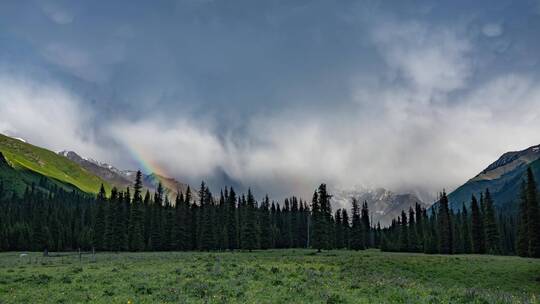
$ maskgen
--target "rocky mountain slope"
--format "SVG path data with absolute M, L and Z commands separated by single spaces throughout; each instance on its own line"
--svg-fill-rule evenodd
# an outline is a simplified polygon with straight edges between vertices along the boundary
M 383 188 L 372 189 L 360 187 L 356 189 L 338 190 L 331 191 L 334 210 L 338 208 L 345 208 L 350 211 L 352 197 L 356 198 L 361 202 L 367 201 L 369 206 L 371 216 L 373 224 L 380 222 L 381 226 L 387 226 L 391 223 L 392 219 L 400 215 L 402 210 L 409 210 L 410 207 L 418 203 L 426 208 L 430 206 L 423 202 L 417 195 L 409 193 L 398 194 Z
M 109 164 L 104 163 L 91 159 L 83 157 L 72 151 L 64 151 L 57 153 L 78 164 L 87 170 L 98 176 L 112 185 L 122 189 L 128 187 L 132 186 L 135 180 L 136 171 L 128 170 L 121 170 Z M 173 199 L 179 191 L 184 193 L 187 189 L 188 185 L 171 178 L 152 173 L 150 174 L 143 174 L 143 187 L 153 192 L 155 192 L 160 181 L 164 187 L 170 199 Z
M 531 166 L 539 184 L 540 180 L 540 145 L 536 145 L 520 151 L 509 152 L 504 154 L 497 160 L 488 166 L 483 171 L 449 194 L 449 199 L 450 207 L 455 210 L 461 207 L 464 202 L 467 206 L 473 194 L 476 195 L 488 188 L 492 194 L 495 204 L 498 208 L 506 208 L 510 210 L 517 210 L 517 201 L 519 197 L 519 192 L 520 186 L 527 168 Z

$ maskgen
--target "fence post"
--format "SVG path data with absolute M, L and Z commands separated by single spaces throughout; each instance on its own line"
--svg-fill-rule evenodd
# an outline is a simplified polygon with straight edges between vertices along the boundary
M 95 261 L 95 247 L 92 247 L 92 259 L 94 263 Z
M 79 247 L 78 251 L 79 257 L 80 262 L 82 262 L 82 259 L 81 250 Z

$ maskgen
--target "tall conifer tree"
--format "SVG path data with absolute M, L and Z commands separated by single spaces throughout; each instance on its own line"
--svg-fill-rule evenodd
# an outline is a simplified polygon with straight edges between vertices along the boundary
M 321 210 L 320 201 L 316 190 L 313 195 L 312 204 L 311 203 L 312 214 L 311 227 L 310 246 L 314 248 L 319 252 L 325 247 L 325 243 L 324 236 L 325 231 L 323 215 Z
M 448 203 L 448 199 L 444 190 L 440 197 L 439 204 L 439 208 L 437 218 L 438 218 L 439 238 L 439 249 L 440 253 L 447 254 L 453 253 L 453 237 L 452 232 L 453 232 L 450 214 Z
M 477 254 L 481 254 L 485 253 L 484 240 L 484 234 L 481 214 L 476 197 L 473 194 L 471 201 L 471 225 L 472 247 L 472 252 Z
M 500 254 L 500 244 L 499 233 L 496 221 L 496 217 L 493 199 L 492 198 L 488 188 L 486 189 L 484 197 L 485 203 L 485 209 L 483 221 L 484 226 L 485 238 L 485 242 L 486 252 L 492 254 Z
M 527 206 L 528 216 L 527 220 L 528 228 L 528 236 L 529 240 L 528 255 L 535 258 L 540 258 L 540 212 L 538 204 L 538 194 L 535 179 L 530 165 L 527 170 Z
M 259 213 L 260 219 L 259 221 L 260 225 L 260 249 L 268 249 L 272 247 L 271 240 L 271 232 L 270 213 L 269 206 L 270 208 L 270 203 L 268 195 L 266 195 L 259 209 Z
M 251 251 L 257 248 L 257 234 L 256 227 L 255 200 L 249 188 L 248 191 L 246 203 L 246 207 L 244 221 L 242 229 L 242 248 Z
M 461 220 L 463 227 L 461 231 L 462 233 L 463 247 L 463 251 L 466 255 L 472 252 L 471 236 L 470 227 L 469 222 L 470 224 L 470 220 L 467 210 L 464 203 L 462 206 L 462 212 L 461 214 L 462 220 Z
M 364 232 L 363 225 L 361 217 L 361 211 L 358 200 L 353 197 L 352 200 L 352 226 L 350 236 L 350 245 L 351 249 L 356 250 L 364 250 Z
M 142 207 L 142 199 L 141 195 L 142 185 L 142 175 L 141 171 L 137 171 L 136 178 L 134 186 L 134 193 L 131 207 L 130 208 L 129 226 L 128 235 L 129 249 L 132 251 L 141 251 L 145 248 L 143 232 L 144 222 L 144 215 Z
M 103 184 L 101 184 L 100 190 L 97 196 L 96 200 L 97 206 L 97 210 L 95 223 L 94 230 L 94 245 L 97 250 L 106 250 L 105 241 L 107 212 L 106 199 L 106 193 Z

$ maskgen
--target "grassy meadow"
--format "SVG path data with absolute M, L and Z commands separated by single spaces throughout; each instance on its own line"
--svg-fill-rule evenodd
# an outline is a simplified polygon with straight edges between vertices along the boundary
M 20 257 L 18 253 L 0 253 L 0 303 L 248 303 L 540 303 L 540 260 L 515 257 L 460 255 L 452 256 L 394 253 L 387 253 L 371 250 L 361 252 L 333 251 L 315 254 L 313 250 L 269 250 L 271 251 L 209 253 L 187 252 L 135 253 L 99 253 L 93 258 L 89 255 L 84 255 L 81 260 L 76 256 L 44 258 L 38 253 L 31 253 L 25 257 Z

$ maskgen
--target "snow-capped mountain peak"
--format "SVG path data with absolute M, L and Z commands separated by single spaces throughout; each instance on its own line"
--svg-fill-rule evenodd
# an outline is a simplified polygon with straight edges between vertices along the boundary
M 373 224 L 380 222 L 381 226 L 386 226 L 390 224 L 392 219 L 400 215 L 402 210 L 406 210 L 418 203 L 423 207 L 428 207 L 429 205 L 422 201 L 418 196 L 413 193 L 395 193 L 387 189 L 379 187 L 372 188 L 363 186 L 357 186 L 345 189 L 331 189 L 333 206 L 334 210 L 340 208 L 351 209 L 351 201 L 353 197 L 362 202 L 366 201 L 368 204 Z

